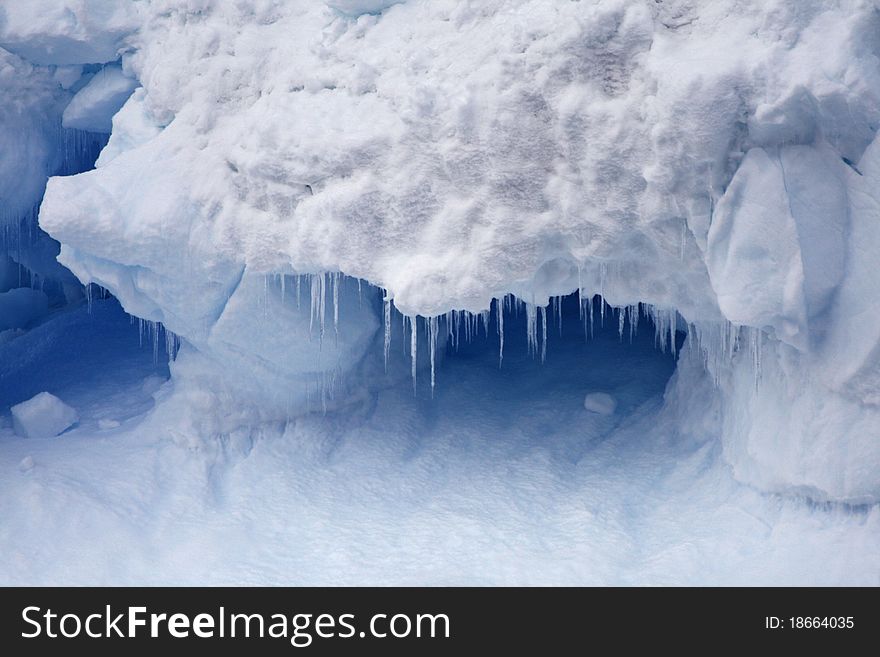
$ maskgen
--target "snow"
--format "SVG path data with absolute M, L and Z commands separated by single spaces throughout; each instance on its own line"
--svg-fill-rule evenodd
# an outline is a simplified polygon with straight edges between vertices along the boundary
M 26 438 L 44 438 L 56 436 L 75 424 L 78 420 L 77 412 L 58 398 L 47 392 L 42 392 L 26 401 L 22 402 L 11 407 L 11 412 L 14 423 L 14 429 L 17 434 Z
M 587 411 L 601 415 L 612 415 L 616 408 L 617 403 L 613 396 L 603 392 L 593 392 L 586 395 L 583 402 L 584 407 Z
M 83 580 L 153 582 L 160 563 L 171 581 L 407 583 L 875 583 L 880 493 L 880 296 L 875 259 L 880 243 L 880 15 L 871 1 L 654 1 L 446 0 L 367 1 L 38 0 L 0 3 L 0 410 L 0 516 L 23 528 L 38 508 L 47 510 L 32 532 L 0 534 L 10 558 L 6 581 L 69 581 L 74 561 Z M 17 440 L 4 410 L 44 390 L 75 406 L 82 419 L 61 441 Z M 72 553 L 88 531 L 110 534 L 126 556 L 102 555 L 90 565 Z M 34 556 L 32 546 L 55 527 L 64 539 Z M 16 471 L 25 456 L 39 466 Z

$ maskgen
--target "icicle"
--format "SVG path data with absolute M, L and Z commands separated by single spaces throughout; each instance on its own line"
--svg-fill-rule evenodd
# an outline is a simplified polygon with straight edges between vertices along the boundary
M 750 349 L 752 356 L 752 361 L 754 372 L 755 390 L 759 388 L 760 381 L 762 377 L 762 364 L 761 360 L 762 354 L 762 330 L 755 328 L 750 328 Z
M 583 292 L 582 273 L 582 269 L 579 263 L 577 268 L 578 274 L 578 279 L 577 298 L 579 310 L 579 318 L 582 323 L 584 320 L 584 307 Z
M 312 275 L 311 280 L 311 300 L 312 323 L 318 323 L 320 340 L 322 341 L 324 336 L 326 301 L 326 296 L 325 285 L 326 281 L 324 273 Z
M 267 319 L 269 315 L 269 300 L 270 296 L 269 285 L 269 274 L 264 274 L 263 277 L 264 281 L 263 300 L 263 315 L 264 319 Z
M 528 352 L 531 356 L 537 353 L 537 313 L 536 306 L 527 302 L 525 306 L 526 315 L 527 337 Z
M 417 328 L 417 324 L 418 316 L 414 316 L 411 321 L 411 342 L 410 346 L 411 356 L 411 372 L 413 384 L 414 395 L 417 390 L 417 337 L 418 333 Z
M 490 314 L 490 310 L 484 310 L 479 313 L 479 322 L 481 326 L 486 337 L 488 338 L 489 334 Z
M 402 334 L 403 337 L 401 341 L 403 353 L 405 356 L 406 354 L 407 343 L 406 338 L 406 334 L 408 322 L 408 316 L 401 314 Z
M 618 318 L 618 325 L 619 341 L 622 342 L 624 333 L 626 313 L 626 308 L 617 308 Z
M 319 288 L 320 291 L 319 298 L 320 333 L 322 340 L 325 332 L 326 304 L 326 297 L 327 277 L 327 273 L 322 273 L 319 277 L 321 282 Z
M 589 333 L 589 337 L 591 340 L 594 336 L 594 300 L 592 296 L 588 301 L 588 313 Z
M 166 327 L 162 326 L 164 333 L 166 353 L 169 363 L 177 358 L 176 356 L 179 349 L 180 341 L 178 336 L 174 333 L 168 330 Z
M 547 308 L 544 306 L 539 307 L 539 312 L 541 316 L 542 332 L 541 362 L 543 363 L 546 361 L 547 339 Z
M 504 345 L 504 311 L 503 304 L 504 296 L 500 300 L 496 301 L 496 309 L 498 320 L 499 348 L 499 370 L 502 366 Z
M 639 320 L 639 304 L 635 304 L 627 307 L 627 313 L 629 316 L 629 342 L 632 344 L 633 339 L 638 332 Z
M 435 387 L 435 363 L 438 332 L 438 317 L 430 317 L 428 321 L 429 337 L 431 388 L 431 394 L 433 399 Z
M 563 296 L 558 296 L 557 310 L 557 314 L 558 328 L 559 336 L 562 337 L 563 333 Z
M 339 314 L 339 285 L 340 283 L 339 272 L 334 272 L 332 275 L 333 311 L 334 327 L 335 336 L 336 335 L 338 339 Z
M 455 342 L 453 329 L 454 317 L 454 311 L 447 311 L 444 318 L 446 330 L 446 343 L 452 342 L 454 348 L 458 348 Z
M 152 328 L 153 357 L 153 362 L 158 364 L 159 342 L 159 333 L 158 326 L 154 323 L 151 322 Z
M 326 296 L 325 289 L 325 273 L 310 275 L 310 306 L 311 312 L 309 329 L 311 334 L 313 333 L 314 325 L 317 322 L 320 328 L 320 337 L 323 341 L 325 325 Z
M 386 297 L 384 301 L 384 361 L 385 371 L 387 374 L 388 368 L 388 363 L 391 341 L 391 300 Z

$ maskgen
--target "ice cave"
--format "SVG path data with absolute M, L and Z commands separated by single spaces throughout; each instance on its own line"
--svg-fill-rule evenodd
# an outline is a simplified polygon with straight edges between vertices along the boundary
M 0 0 L 0 584 L 572 585 L 879 585 L 880 574 L 880 7 L 872 0 L 396 0 Z

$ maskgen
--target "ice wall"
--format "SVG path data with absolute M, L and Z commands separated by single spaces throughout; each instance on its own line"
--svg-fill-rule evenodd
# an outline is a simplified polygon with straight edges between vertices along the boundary
M 792 148 L 783 148 L 773 170 L 754 182 L 760 188 L 744 191 L 751 203 L 766 204 L 760 212 L 744 206 L 733 220 L 733 230 L 753 230 L 755 217 L 765 219 L 766 239 L 753 242 L 767 250 L 759 262 L 774 258 L 780 263 L 793 256 L 784 285 L 773 270 L 747 288 L 744 298 L 755 300 L 750 309 L 757 313 L 770 294 L 784 301 L 787 293 L 800 295 L 804 308 L 797 323 L 779 313 L 775 320 L 797 326 L 799 349 L 781 340 L 762 338 L 758 364 L 739 357 L 721 382 L 725 449 L 738 477 L 768 490 L 795 490 L 820 499 L 827 497 L 858 502 L 877 500 L 880 495 L 880 396 L 880 289 L 876 264 L 880 246 L 880 140 L 873 141 L 856 168 L 840 167 L 831 155 L 822 163 L 810 162 L 816 153 L 800 153 Z M 778 236 L 794 230 L 799 249 L 791 255 Z M 749 252 L 726 256 L 730 267 L 749 264 Z M 783 189 L 787 207 L 766 214 Z M 724 232 L 729 216 L 712 225 Z M 734 179 L 727 194 L 742 194 Z M 754 174 L 743 166 L 735 177 Z
M 741 479 L 771 490 L 807 490 L 812 496 L 851 500 L 878 499 L 880 440 L 876 426 L 878 337 L 872 326 L 876 277 L 869 264 L 878 212 L 875 132 L 880 124 L 879 13 L 873 1 L 558 2 L 529 0 L 288 3 L 165 0 L 99 7 L 76 16 L 97 16 L 105 31 L 83 18 L 68 28 L 25 30 L 23 19 L 1 21 L 0 44 L 43 64 L 81 63 L 83 50 L 56 44 L 94 43 L 108 61 L 122 54 L 121 71 L 142 85 L 113 118 L 111 139 L 94 172 L 50 181 L 39 222 L 63 244 L 60 260 L 81 278 L 105 285 L 136 315 L 164 323 L 187 341 L 209 371 L 219 369 L 244 388 L 353 370 L 378 324 L 371 309 L 349 321 L 340 307 L 341 346 L 326 361 L 307 366 L 280 337 L 290 322 L 313 325 L 303 348 L 323 354 L 328 340 L 315 342 L 313 309 L 271 322 L 257 309 L 266 281 L 280 274 L 340 272 L 382 287 L 405 314 L 435 316 L 456 308 L 479 312 L 509 292 L 536 306 L 577 289 L 621 307 L 639 302 L 680 313 L 721 394 L 725 453 Z
M 102 109 L 109 133 L 110 117 L 121 107 L 136 81 L 124 75 L 117 63 L 101 64 L 104 58 L 117 59 L 117 48 L 99 44 L 112 27 L 114 10 L 106 3 L 4 2 L 0 4 L 0 142 L 0 333 L 3 341 L 9 341 L 45 320 L 50 312 L 82 300 L 84 289 L 80 281 L 57 261 L 60 245 L 37 226 L 37 211 L 50 175 L 70 175 L 91 168 L 107 137 L 93 132 Z M 72 117 L 90 115 L 92 122 L 63 120 L 73 107 Z M 117 91 L 112 98 L 95 90 L 112 86 Z M 99 83 L 112 78 L 111 85 Z

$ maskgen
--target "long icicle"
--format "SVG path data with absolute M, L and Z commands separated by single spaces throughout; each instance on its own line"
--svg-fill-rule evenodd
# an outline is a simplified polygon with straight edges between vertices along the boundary
M 502 367 L 504 346 L 504 296 L 502 298 L 496 301 L 496 309 L 498 321 L 499 347 L 499 369 Z
M 388 373 L 388 364 L 391 341 L 391 301 L 386 295 L 384 302 L 384 362 L 385 372 Z
M 411 373 L 413 384 L 413 389 L 414 395 L 417 391 L 417 337 L 418 333 L 417 329 L 418 323 L 418 316 L 416 315 L 410 320 L 411 330 L 411 340 L 410 344 L 411 356 Z
M 431 396 L 434 397 L 435 383 L 435 366 L 436 350 L 439 325 L 438 317 L 430 317 L 428 321 L 430 360 L 430 368 Z

